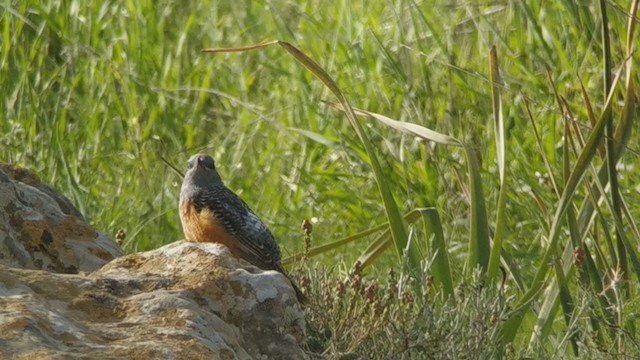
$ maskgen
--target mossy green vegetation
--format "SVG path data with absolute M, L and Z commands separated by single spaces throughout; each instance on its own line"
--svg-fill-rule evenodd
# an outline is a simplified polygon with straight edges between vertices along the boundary
M 182 238 L 177 210 L 180 176 L 168 163 L 180 170 L 194 152 L 211 153 L 225 182 L 259 214 L 277 236 L 291 267 L 313 296 L 309 309 L 310 352 L 332 358 L 433 358 L 496 357 L 633 358 L 640 356 L 640 343 L 637 325 L 640 232 L 636 223 L 640 216 L 638 109 L 638 1 L 598 2 L 555 1 L 452 2 L 380 1 L 267 1 L 104 1 L 4 1 L 0 6 L 0 160 L 27 166 L 69 196 L 95 227 L 120 238 L 127 252 L 152 249 Z M 271 46 L 248 52 L 202 53 L 205 48 L 239 48 L 274 40 L 290 43 L 314 61 L 314 67 L 285 47 Z M 305 219 L 314 226 L 310 234 L 299 227 Z

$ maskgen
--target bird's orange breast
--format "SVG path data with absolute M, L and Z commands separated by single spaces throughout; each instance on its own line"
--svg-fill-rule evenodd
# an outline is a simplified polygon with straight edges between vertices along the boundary
M 216 217 L 214 212 L 208 209 L 204 209 L 199 212 L 195 209 L 193 202 L 187 201 L 180 206 L 180 215 L 182 224 L 186 239 L 193 242 L 207 242 L 220 243 L 228 247 L 233 254 L 238 256 L 238 245 L 232 235 L 228 233 Z

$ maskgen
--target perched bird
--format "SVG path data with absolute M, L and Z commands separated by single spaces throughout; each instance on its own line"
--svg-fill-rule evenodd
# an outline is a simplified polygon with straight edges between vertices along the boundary
M 216 170 L 213 158 L 207 155 L 197 154 L 188 161 L 186 174 L 183 181 L 180 196 L 179 207 L 180 217 L 186 239 L 195 242 L 212 242 L 224 244 L 235 257 L 239 257 L 264 270 L 276 270 L 289 278 L 281 263 L 281 253 L 273 235 L 267 227 L 242 199 L 225 186 Z M 289 279 L 300 302 L 304 303 L 306 298 L 295 284 Z

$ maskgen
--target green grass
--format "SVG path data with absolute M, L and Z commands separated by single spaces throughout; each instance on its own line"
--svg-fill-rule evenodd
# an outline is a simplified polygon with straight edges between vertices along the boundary
M 130 252 L 148 250 L 183 238 L 176 209 L 181 179 L 162 159 L 181 169 L 196 151 L 212 154 L 227 185 L 245 199 L 275 233 L 286 256 L 302 253 L 305 241 L 300 225 L 305 219 L 314 219 L 311 248 L 326 247 L 293 266 L 316 284 L 323 280 L 336 282 L 351 272 L 356 259 L 375 259 L 366 269 L 365 278 L 387 285 L 390 267 L 402 274 L 402 247 L 408 239 L 427 265 L 412 283 L 417 306 L 407 310 L 399 299 L 388 320 L 416 325 L 414 334 L 373 321 L 345 334 L 343 325 L 331 323 L 345 308 L 324 306 L 319 294 L 308 313 L 315 343 L 311 350 L 336 358 L 340 355 L 410 357 L 422 354 L 396 344 L 410 334 L 410 343 L 428 343 L 439 349 L 451 348 L 451 333 L 461 336 L 460 354 L 484 354 L 488 356 L 579 357 L 637 356 L 640 352 L 637 313 L 639 236 L 635 222 L 640 218 L 640 142 L 638 122 L 627 121 L 640 116 L 636 101 L 640 55 L 628 46 L 638 44 L 637 30 L 628 41 L 630 1 L 604 2 L 608 22 L 603 22 L 601 4 L 569 1 L 428 2 L 398 1 L 357 2 L 225 1 L 154 2 L 6 1 L 0 3 L 0 160 L 27 166 L 70 197 L 95 227 L 113 236 L 121 229 L 126 232 L 125 249 Z M 201 49 L 240 47 L 278 39 L 295 45 L 333 78 L 351 106 L 446 134 L 464 146 L 435 145 L 421 129 L 409 131 L 369 118 L 359 118 L 366 141 L 357 133 L 355 122 L 321 101 L 337 101 L 328 89 L 283 49 L 274 47 L 246 53 L 204 54 Z M 357 331 L 380 330 L 367 349 L 357 347 Z M 403 224 L 393 212 L 394 205 L 404 215 L 416 209 L 433 209 Z M 390 221 L 394 231 L 380 230 L 332 245 L 327 245 Z M 613 194 L 594 208 L 592 204 L 613 174 Z M 482 329 L 462 326 L 475 317 L 483 323 L 489 315 L 499 317 Z M 471 285 L 470 296 L 444 300 L 453 285 L 458 293 Z M 622 68 L 608 111 L 606 92 Z M 573 267 L 578 252 L 587 252 L 587 259 Z M 502 289 L 498 260 L 508 276 Z M 472 299 L 488 303 L 488 309 L 469 305 Z M 486 236 L 502 244 L 501 249 L 486 244 Z M 317 266 L 329 266 L 330 274 L 315 273 Z M 404 240 L 399 226 L 406 226 L 410 238 Z M 394 198 L 382 200 L 385 186 Z M 495 44 L 498 53 L 492 61 L 489 51 Z M 435 287 L 424 286 L 432 274 Z M 630 24 L 640 25 L 637 15 Z

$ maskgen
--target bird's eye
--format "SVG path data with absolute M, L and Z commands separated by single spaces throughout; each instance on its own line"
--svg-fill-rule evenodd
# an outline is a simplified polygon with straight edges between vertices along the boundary
M 187 164 L 187 168 L 189 171 L 189 169 L 193 168 L 194 164 L 192 161 L 189 161 Z

